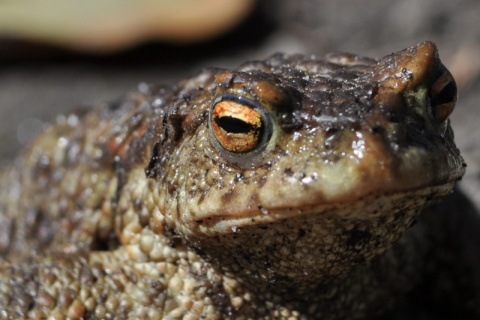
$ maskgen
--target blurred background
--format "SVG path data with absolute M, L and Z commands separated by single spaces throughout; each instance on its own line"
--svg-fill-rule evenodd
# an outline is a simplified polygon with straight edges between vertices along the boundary
M 262 1 L 246 0 L 184 0 L 170 1 L 148 0 L 26 0 L 20 1 L 6 0 L 0 2 L 0 161 L 4 162 L 11 158 L 47 123 L 61 113 L 66 113 L 75 108 L 115 99 L 136 88 L 141 83 L 173 83 L 205 66 L 234 67 L 245 60 L 260 59 L 278 51 L 320 54 L 337 51 L 350 52 L 368 56 L 379 57 L 426 40 L 431 40 L 437 43 L 443 61 L 457 79 L 459 90 L 459 102 L 452 118 L 458 144 L 468 164 L 467 175 L 462 182 L 462 188 L 473 197 L 480 209 L 480 0 L 413 0 L 395 1 L 373 0 L 266 0 Z

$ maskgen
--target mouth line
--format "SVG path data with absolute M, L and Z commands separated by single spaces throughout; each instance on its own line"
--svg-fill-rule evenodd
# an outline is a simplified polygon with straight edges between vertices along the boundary
M 388 218 L 402 206 L 406 209 L 420 209 L 450 193 L 454 186 L 454 182 L 420 188 L 414 190 L 384 194 L 371 194 L 351 201 L 345 202 L 312 205 L 308 205 L 296 208 L 289 207 L 267 208 L 261 207 L 256 210 L 245 211 L 236 215 L 225 215 L 211 216 L 202 220 L 198 227 L 206 234 L 223 234 L 243 232 L 256 227 L 262 228 L 268 228 L 269 224 L 307 215 L 317 215 L 320 221 L 327 217 L 333 217 L 347 221 L 367 221 L 372 219 L 376 219 L 382 216 Z

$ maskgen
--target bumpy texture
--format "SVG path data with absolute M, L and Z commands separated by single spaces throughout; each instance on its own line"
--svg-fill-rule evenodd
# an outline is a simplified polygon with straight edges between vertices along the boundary
M 453 216 L 443 208 L 429 209 L 411 230 L 421 210 L 451 192 L 455 182 L 463 176 L 465 166 L 454 143 L 448 118 L 456 102 L 455 80 L 440 62 L 434 43 L 427 42 L 377 60 L 340 53 L 323 57 L 277 54 L 263 61 L 247 62 L 236 70 L 206 69 L 174 86 L 141 86 L 140 91 L 112 104 L 58 118 L 0 177 L 0 318 L 105 319 L 368 319 L 380 314 L 416 286 L 435 300 L 448 296 L 454 307 L 480 316 L 479 280 L 472 270 L 479 264 L 457 235 L 459 229 L 446 218 Z M 473 215 L 458 215 L 458 224 L 469 224 L 472 235 L 477 229 Z M 444 277 L 453 264 L 457 268 L 453 277 Z M 434 210 L 446 212 L 436 217 Z

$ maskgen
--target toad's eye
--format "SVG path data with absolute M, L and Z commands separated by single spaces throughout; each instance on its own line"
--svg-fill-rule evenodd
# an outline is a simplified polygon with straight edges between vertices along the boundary
M 443 65 L 440 69 L 439 75 L 433 84 L 431 90 L 431 97 L 432 109 L 434 117 L 438 122 L 442 122 L 446 120 L 453 111 L 456 103 L 457 97 L 457 89 L 455 81 L 453 77 L 450 73 Z
M 210 124 L 211 130 L 219 146 L 228 151 L 234 153 L 247 153 L 258 149 L 265 145 L 271 133 L 271 123 L 266 117 L 264 110 L 253 101 L 241 96 L 228 95 L 224 95 L 216 99 L 210 110 Z

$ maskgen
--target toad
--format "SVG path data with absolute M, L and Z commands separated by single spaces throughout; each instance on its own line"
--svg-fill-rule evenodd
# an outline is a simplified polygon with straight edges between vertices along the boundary
M 480 223 L 472 210 L 460 210 L 461 195 L 448 196 L 464 173 L 466 166 L 453 140 L 449 117 L 455 106 L 457 93 L 454 79 L 440 61 L 435 44 L 426 42 L 376 60 L 349 54 L 331 54 L 323 57 L 276 54 L 262 61 L 248 61 L 235 70 L 208 68 L 172 86 L 149 85 L 115 102 L 57 118 L 0 176 L 0 318 L 5 319 L 33 318 L 80 319 L 372 319 L 409 297 L 428 297 L 429 301 L 447 301 L 452 308 L 480 317 L 479 239 Z

